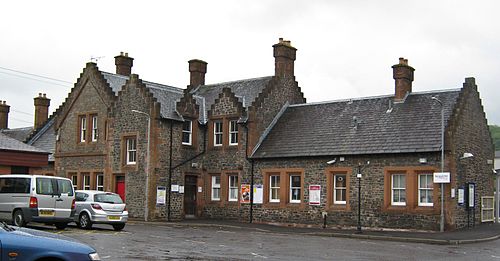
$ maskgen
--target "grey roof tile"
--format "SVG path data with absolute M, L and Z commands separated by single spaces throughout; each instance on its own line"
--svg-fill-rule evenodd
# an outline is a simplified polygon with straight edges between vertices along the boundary
M 259 158 L 342 155 L 361 154 L 418 152 L 439 151 L 441 146 L 441 106 L 430 97 L 435 96 L 444 102 L 445 118 L 445 125 L 452 112 L 453 107 L 459 95 L 460 90 L 443 91 L 419 93 L 413 93 L 408 96 L 404 103 L 390 103 L 394 96 L 385 96 L 311 104 L 293 105 L 287 108 L 274 127 L 256 150 L 252 157 Z M 388 112 L 389 106 L 392 106 L 392 111 Z
M 21 151 L 21 152 L 42 153 L 46 153 L 48 154 L 49 152 L 43 150 L 26 144 L 20 141 L 10 137 L 2 133 L 0 133 L 0 150 Z
M 8 129 L 4 129 L 0 130 L 0 132 L 10 137 L 20 141 L 23 142 L 26 140 L 33 131 L 33 127 L 24 127 L 22 128 Z
M 50 152 L 48 159 L 49 162 L 55 162 L 54 154 L 55 152 L 56 136 L 54 124 L 55 122 L 55 117 L 49 118 L 49 120 L 31 139 L 27 141 L 27 144 L 48 152 Z

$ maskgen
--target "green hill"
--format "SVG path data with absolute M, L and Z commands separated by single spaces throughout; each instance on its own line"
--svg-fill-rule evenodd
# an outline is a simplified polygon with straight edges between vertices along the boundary
M 491 125 L 489 126 L 490 130 L 493 140 L 496 150 L 500 150 L 500 126 L 495 125 Z

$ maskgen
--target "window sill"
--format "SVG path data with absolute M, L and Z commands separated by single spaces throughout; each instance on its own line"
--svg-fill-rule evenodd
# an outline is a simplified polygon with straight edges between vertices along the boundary
M 340 211 L 350 211 L 351 209 L 350 210 L 350 205 L 346 204 L 332 204 L 334 205 L 330 205 L 327 210 Z

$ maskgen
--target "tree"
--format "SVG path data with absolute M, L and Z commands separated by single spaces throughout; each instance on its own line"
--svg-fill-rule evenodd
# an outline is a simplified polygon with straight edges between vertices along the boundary
M 495 146 L 495 150 L 500 150 L 500 126 L 494 125 L 490 125 L 489 128 L 490 128 L 490 132 L 492 136 L 493 142 Z

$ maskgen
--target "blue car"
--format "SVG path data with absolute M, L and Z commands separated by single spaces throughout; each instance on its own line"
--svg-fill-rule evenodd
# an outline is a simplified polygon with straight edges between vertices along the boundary
M 0 261 L 35 261 L 42 260 L 65 261 L 101 260 L 99 256 L 93 248 L 85 244 L 65 236 L 26 228 L 21 228 L 7 225 L 3 221 L 0 225 Z

